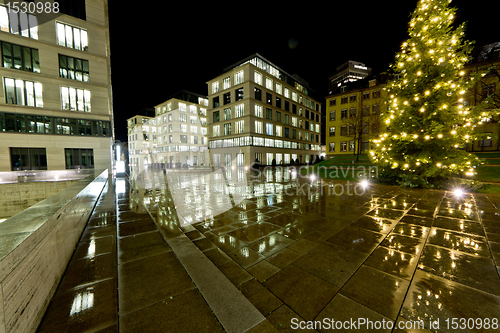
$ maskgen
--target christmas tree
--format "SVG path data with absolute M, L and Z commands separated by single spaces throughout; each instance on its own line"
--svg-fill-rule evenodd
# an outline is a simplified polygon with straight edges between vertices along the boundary
M 454 175 L 472 174 L 479 161 L 475 156 L 460 148 L 474 139 L 474 127 L 484 116 L 478 107 L 470 107 L 464 104 L 464 98 L 468 90 L 473 87 L 478 78 L 464 71 L 464 65 L 469 61 L 473 43 L 464 39 L 465 23 L 453 28 L 456 8 L 449 7 L 451 0 L 420 0 L 411 17 L 409 29 L 409 39 L 403 43 L 395 58 L 395 63 L 390 66 L 395 77 L 386 84 L 387 110 L 382 116 L 382 127 L 387 127 L 374 142 L 376 146 L 370 153 L 372 160 L 379 166 L 381 175 L 387 180 L 411 186 L 433 187 L 433 183 Z

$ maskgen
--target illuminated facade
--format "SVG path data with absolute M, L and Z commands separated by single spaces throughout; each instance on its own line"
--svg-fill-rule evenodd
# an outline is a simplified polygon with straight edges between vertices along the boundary
M 378 84 L 375 80 L 367 80 L 365 79 L 346 86 L 345 89 L 336 88 L 335 93 L 326 97 L 326 154 L 327 158 L 337 155 L 349 154 L 353 154 L 357 151 L 359 143 L 357 139 L 360 135 L 355 131 L 361 131 L 361 151 L 365 153 L 371 148 L 371 140 L 377 137 L 380 130 L 379 126 L 380 122 L 379 118 L 381 110 L 384 106 L 382 96 L 383 92 L 382 85 Z
M 55 170 L 81 168 L 111 168 L 111 150 L 113 139 L 113 113 L 112 109 L 109 46 L 109 30 L 107 0 L 95 0 L 83 7 L 83 2 L 76 11 L 66 5 L 65 10 L 68 14 L 59 15 L 56 19 L 46 22 L 46 16 L 19 12 L 8 13 L 7 1 L 0 1 L 0 38 L 2 53 L 0 104 L 3 108 L 0 112 L 0 171 L 31 170 Z
M 141 170 L 146 166 L 152 163 L 160 163 L 169 168 L 178 168 L 184 166 L 209 166 L 210 160 L 208 153 L 207 126 L 207 109 L 208 101 L 205 96 L 185 91 L 181 91 L 159 105 L 155 106 L 155 117 L 150 117 L 141 115 L 137 115 L 127 120 L 128 127 L 129 163 L 133 166 L 138 166 Z
M 195 166 L 208 166 L 210 162 L 208 151 L 207 128 L 207 110 L 208 102 L 207 97 L 189 92 L 182 92 L 167 101 L 156 106 L 156 119 L 157 131 L 156 135 L 157 141 L 157 162 L 168 164 L 169 167 L 180 167 L 184 165 Z
M 336 89 L 336 88 L 349 82 L 353 82 L 364 78 L 371 75 L 371 68 L 367 67 L 363 63 L 355 61 L 350 60 L 337 68 L 335 73 L 329 77 L 329 94 L 332 94 Z
M 263 165 L 272 165 L 274 160 L 277 165 L 290 165 L 292 160 L 307 163 L 313 162 L 320 153 L 320 134 L 321 104 L 310 96 L 307 85 L 298 77 L 289 75 L 257 53 L 249 57 L 226 69 L 223 74 L 207 82 L 209 95 L 208 128 L 209 146 L 214 167 L 248 167 L 257 160 Z
M 490 44 L 482 47 L 474 62 L 466 65 L 465 70 L 473 72 L 491 69 L 489 73 L 482 78 L 480 82 L 476 84 L 474 91 L 467 93 L 464 99 L 464 106 L 472 106 L 478 104 L 489 95 L 493 94 L 493 103 L 492 108 L 500 109 L 500 42 Z M 498 114 L 490 118 L 484 118 L 482 122 L 477 127 L 477 131 L 481 133 L 487 133 L 487 136 L 481 140 L 476 140 L 467 144 L 467 151 L 481 152 L 482 151 L 496 151 L 500 150 L 500 140 L 499 142 L 500 128 L 498 122 L 500 118 Z
M 156 118 L 140 115 L 133 116 L 127 120 L 128 130 L 129 165 L 140 166 L 142 170 L 147 165 L 153 162 L 152 156 L 156 154 Z

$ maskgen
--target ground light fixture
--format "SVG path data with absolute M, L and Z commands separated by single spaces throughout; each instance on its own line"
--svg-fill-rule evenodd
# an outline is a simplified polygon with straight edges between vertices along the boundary
M 455 188 L 452 192 L 453 192 L 453 195 L 457 198 L 461 198 L 465 195 L 465 191 L 463 189 L 459 188 Z
M 369 187 L 370 183 L 368 180 L 362 180 L 360 183 L 361 187 L 365 190 Z
M 315 181 L 317 178 L 318 177 L 314 174 L 311 174 L 309 177 L 309 178 L 311 181 Z

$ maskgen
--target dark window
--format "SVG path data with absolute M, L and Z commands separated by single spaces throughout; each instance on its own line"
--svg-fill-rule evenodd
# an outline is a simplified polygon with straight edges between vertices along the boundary
M 12 68 L 30 72 L 40 73 L 39 53 L 37 49 L 26 47 L 5 42 L 2 42 L 2 51 L 3 67 L 8 68 Z
M 285 100 L 284 105 L 284 107 L 286 111 L 290 111 L 290 104 L 289 102 Z
M 281 122 L 281 112 L 276 112 L 276 120 L 277 122 Z
M 11 165 L 12 171 L 25 170 L 47 170 L 46 148 L 10 148 L 11 161 Z
M 276 97 L 276 107 L 281 108 L 281 99 L 280 97 Z
M 93 149 L 81 149 L 65 148 L 66 169 L 79 169 L 94 168 L 94 160 Z
M 491 132 L 487 133 L 486 132 L 487 136 L 486 139 L 480 140 L 478 142 L 478 146 L 481 147 L 491 147 L 492 145 L 492 139 Z
M 257 88 L 254 88 L 255 99 L 261 101 L 262 99 L 262 93 L 261 89 Z
M 66 14 L 84 20 L 86 20 L 86 11 L 85 0 L 58 0 L 60 13 Z
M 266 92 L 266 103 L 272 105 L 272 94 Z
M 219 100 L 219 96 L 215 97 L 213 97 L 213 107 L 215 108 L 220 106 Z
M 292 113 L 296 114 L 297 112 L 297 105 L 293 104 L 292 105 Z
M 289 138 L 289 128 L 285 127 L 285 138 Z
M 86 120 L 65 118 L 45 116 L 24 115 L 20 114 L 0 113 L 0 132 L 10 132 L 29 133 L 44 134 L 71 135 L 102 136 L 107 137 L 111 136 L 110 131 L 111 126 L 109 121 Z
M 342 136 L 346 136 L 347 134 L 347 127 L 346 125 L 342 125 L 341 128 L 341 134 Z
M 213 121 L 214 123 L 219 121 L 220 119 L 220 113 L 219 111 L 215 111 L 213 114 Z
M 224 105 L 231 103 L 231 93 L 229 92 L 227 93 L 226 93 L 223 95 Z
M 243 99 L 244 98 L 243 89 L 244 88 L 240 88 L 235 91 L 235 101 L 239 101 Z
M 272 109 L 266 108 L 266 119 L 272 120 Z
M 88 60 L 79 59 L 63 55 L 59 55 L 59 67 L 60 77 L 72 79 L 85 82 L 89 82 L 89 64 Z
M 306 110 L 305 113 L 305 118 L 309 118 L 309 110 Z

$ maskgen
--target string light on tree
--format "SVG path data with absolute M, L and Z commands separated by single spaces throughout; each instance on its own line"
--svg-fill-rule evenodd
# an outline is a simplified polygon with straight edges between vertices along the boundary
M 387 111 L 381 116 L 388 129 L 375 141 L 375 149 L 369 153 L 373 161 L 378 164 L 385 176 L 396 180 L 402 177 L 415 179 L 416 185 L 429 186 L 432 181 L 462 172 L 470 173 L 471 166 L 475 166 L 479 163 L 476 157 L 459 148 L 463 146 L 473 138 L 473 124 L 479 124 L 486 116 L 479 111 L 483 106 L 471 107 L 464 104 L 463 95 L 473 87 L 476 76 L 463 70 L 465 63 L 470 59 L 473 43 L 464 39 L 465 23 L 456 28 L 452 26 L 456 9 L 450 6 L 450 0 L 420 0 L 411 16 L 409 30 L 409 39 L 401 45 L 401 50 L 395 55 L 395 63 L 390 66 L 395 78 L 385 87 L 388 96 Z

